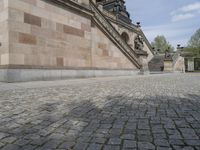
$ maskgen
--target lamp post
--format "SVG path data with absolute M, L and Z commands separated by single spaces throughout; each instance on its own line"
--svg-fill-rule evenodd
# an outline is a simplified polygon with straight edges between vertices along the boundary
M 140 22 L 136 22 L 138 28 L 142 27 L 141 26 L 141 23 Z
M 181 44 L 177 44 L 177 51 L 179 54 L 183 53 L 183 51 L 185 47 L 181 47 Z

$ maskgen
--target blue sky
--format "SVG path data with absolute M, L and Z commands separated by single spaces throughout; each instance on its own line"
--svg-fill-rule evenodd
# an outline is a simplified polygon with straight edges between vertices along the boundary
M 125 0 L 126 2 L 127 9 L 131 15 L 131 18 L 134 23 L 137 22 L 141 22 L 142 28 L 149 41 L 153 41 L 154 38 L 158 35 L 164 35 L 171 44 L 172 44 L 175 48 L 178 43 L 182 45 L 183 46 L 185 46 L 190 38 L 195 32 L 196 30 L 200 28 L 200 0 Z

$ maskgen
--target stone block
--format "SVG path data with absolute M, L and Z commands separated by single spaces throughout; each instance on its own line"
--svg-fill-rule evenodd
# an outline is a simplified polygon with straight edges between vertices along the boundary
M 8 7 L 11 8 L 22 11 L 23 12 L 30 13 L 32 9 L 33 6 L 28 3 L 25 2 L 21 0 L 13 0 L 15 1 L 11 0 L 7 0 L 8 4 Z
M 63 24 L 57 23 L 56 24 L 56 31 L 60 32 L 64 32 L 63 28 Z
M 0 1 L 0 12 L 4 10 L 4 2 L 2 1 Z
M 42 18 L 41 21 L 41 27 L 43 28 L 47 28 L 52 30 L 56 30 L 56 22 L 46 19 Z
M 8 12 L 9 21 L 10 20 L 19 22 L 23 22 L 24 20 L 24 12 L 19 10 L 10 8 Z
M 41 27 L 41 23 L 42 25 L 41 21 L 41 17 L 36 16 L 26 13 L 24 13 L 24 23 L 29 23 L 27 24 L 35 25 Z
M 36 41 L 36 36 L 30 35 L 32 34 L 19 33 L 19 43 L 28 44 L 32 45 L 36 45 L 37 39 Z
M 84 23 L 81 23 L 81 29 L 85 31 L 91 32 L 91 27 L 89 23 L 89 25 Z
M 0 82 L 5 82 L 7 74 L 7 70 L 5 69 L 0 69 Z
M 8 20 L 8 9 L 7 8 L 5 9 L 1 12 L 0 13 L 0 22 L 2 22 L 6 20 Z
M 16 54 L 10 53 L 9 56 L 9 64 L 15 64 L 20 65 L 24 65 L 24 54 Z
M 20 0 L 22 1 L 29 4 L 36 6 L 37 0 L 30 0 L 32 1 L 28 0 Z
M 64 66 L 64 61 L 63 57 L 58 57 L 56 58 L 57 66 L 60 66 L 58 67 Z
M 84 37 L 84 31 L 70 26 L 64 25 L 63 28 L 64 33 L 69 34 L 71 34 L 77 36 Z
M 24 33 L 30 34 L 31 32 L 31 25 L 29 24 L 24 24 L 23 22 L 19 22 L 10 20 L 8 21 L 9 29 L 10 31 L 14 31 Z
M 6 54 L 2 54 L 1 57 L 1 65 L 8 65 L 9 63 L 9 54 L 7 52 Z

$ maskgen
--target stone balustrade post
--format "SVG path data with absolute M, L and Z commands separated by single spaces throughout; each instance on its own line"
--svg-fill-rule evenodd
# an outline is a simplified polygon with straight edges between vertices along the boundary
M 142 65 L 140 69 L 140 73 L 138 74 L 146 75 L 144 74 L 149 74 L 149 67 L 148 66 L 147 55 L 141 55 L 139 58 L 140 64 Z

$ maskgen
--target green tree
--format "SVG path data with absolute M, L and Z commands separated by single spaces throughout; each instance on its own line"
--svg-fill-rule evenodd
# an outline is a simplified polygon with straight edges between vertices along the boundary
M 194 33 L 196 34 L 192 35 L 190 39 L 186 48 L 184 48 L 184 52 L 185 51 L 195 56 L 200 56 L 200 29 L 199 29 Z
M 157 37 L 156 36 L 154 40 L 151 44 L 153 48 L 154 46 L 155 51 L 158 51 L 158 53 L 165 53 L 166 50 L 170 51 L 168 52 L 173 52 L 174 50 L 174 48 L 172 46 L 166 39 L 163 35 L 160 36 L 159 34 Z
M 200 48 L 200 29 L 199 29 L 195 32 L 194 36 L 193 34 L 188 43 L 188 47 L 195 48 Z

